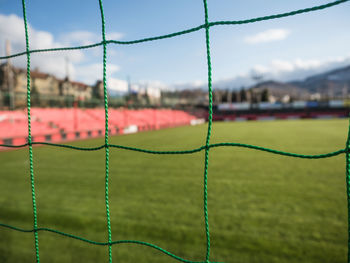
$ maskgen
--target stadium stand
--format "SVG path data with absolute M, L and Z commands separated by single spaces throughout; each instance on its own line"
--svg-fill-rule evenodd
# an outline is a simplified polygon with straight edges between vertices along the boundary
M 105 119 L 104 109 L 94 109 L 64 108 L 60 109 L 54 108 L 31 108 L 32 121 L 32 136 L 34 142 L 56 142 L 102 136 L 104 135 Z M 185 112 L 177 110 L 161 109 L 142 109 L 138 110 L 120 109 L 109 109 L 109 134 L 113 135 L 141 131 L 152 130 L 191 124 L 196 117 Z M 25 110 L 19 110 L 15 111 L 0 111 L 0 143 L 14 145 L 23 144 L 27 142 L 28 131 L 27 114 Z

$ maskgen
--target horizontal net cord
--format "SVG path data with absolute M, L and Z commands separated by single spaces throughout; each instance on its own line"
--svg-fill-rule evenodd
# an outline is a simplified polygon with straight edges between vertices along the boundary
M 207 27 L 219 26 L 224 25 L 238 25 L 258 22 L 268 20 L 277 19 L 285 17 L 292 16 L 299 14 L 311 12 L 324 9 L 344 3 L 350 1 L 350 0 L 340 0 L 332 2 L 326 4 L 312 7 L 279 14 L 272 15 L 242 20 L 228 21 L 224 21 L 208 22 L 208 24 L 202 24 L 202 25 L 185 30 L 163 35 L 159 36 L 145 38 L 136 40 L 126 41 L 109 40 L 98 42 L 94 44 L 78 46 L 57 48 L 41 49 L 30 50 L 27 52 L 22 52 L 6 56 L 0 57 L 0 59 L 6 59 L 24 55 L 28 53 L 48 52 L 61 51 L 77 50 L 82 49 L 87 49 L 109 44 L 129 45 L 133 44 L 170 38 L 198 31 Z
M 85 242 L 90 244 L 102 246 L 107 246 L 121 244 L 134 244 L 146 246 L 153 248 L 179 261 L 186 263 L 204 263 L 206 262 L 200 261 L 192 261 L 184 259 L 158 246 L 148 242 L 132 240 L 121 240 L 109 242 L 99 242 L 91 240 L 71 234 L 70 234 L 50 228 L 40 227 L 35 230 L 36 229 L 25 229 L 6 224 L 2 223 L 0 223 L 0 227 L 2 227 L 21 232 L 30 233 L 34 232 L 43 231 L 49 232 L 57 234 L 74 239 Z M 221 263 L 219 262 L 210 262 L 213 263 Z
M 107 147 L 116 148 L 126 150 L 134 151 L 151 154 L 167 155 L 184 154 L 190 154 L 199 152 L 208 148 L 205 145 L 197 148 L 186 150 L 162 151 L 152 150 L 137 148 L 126 146 L 110 144 L 108 146 L 104 145 L 99 146 L 95 147 L 79 147 L 71 145 L 59 144 L 44 142 L 32 142 L 32 145 L 44 145 L 56 147 L 66 148 L 75 150 L 88 151 L 93 151 L 100 150 Z M 317 159 L 333 157 L 350 151 L 347 148 L 328 153 L 312 155 L 301 154 L 286 152 L 278 150 L 248 144 L 240 143 L 216 143 L 214 144 L 209 144 L 208 147 L 210 148 L 225 147 L 239 147 L 263 151 L 275 154 L 280 155 L 298 158 L 311 159 Z M 20 148 L 25 147 L 29 145 L 28 143 L 20 145 L 14 145 L 0 144 L 0 147 L 16 148 Z

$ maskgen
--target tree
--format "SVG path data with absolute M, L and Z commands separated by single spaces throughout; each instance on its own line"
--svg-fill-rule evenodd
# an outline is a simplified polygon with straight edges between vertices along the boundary
M 35 106 L 43 106 L 40 104 L 42 104 L 40 100 L 40 95 L 36 86 L 36 85 L 33 84 L 31 88 L 31 97 L 32 105 Z
M 266 87 L 262 92 L 261 97 L 261 101 L 264 102 L 268 102 L 269 100 L 269 91 Z
M 222 97 L 221 102 L 224 103 L 228 102 L 228 91 L 223 91 L 222 93 Z
M 238 102 L 238 98 L 237 93 L 236 91 L 232 91 L 231 98 L 232 98 L 232 102 Z
M 241 102 L 246 102 L 247 100 L 247 93 L 245 89 L 243 87 L 240 91 L 240 94 Z

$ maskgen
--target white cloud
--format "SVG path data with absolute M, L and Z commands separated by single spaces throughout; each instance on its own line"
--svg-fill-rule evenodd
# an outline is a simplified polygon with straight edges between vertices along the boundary
M 87 45 L 95 43 L 97 40 L 97 38 L 95 34 L 91 32 L 87 31 L 75 31 L 71 32 L 63 34 L 59 37 L 60 41 L 61 41 L 67 45 L 75 44 L 80 45 Z
M 333 67 L 342 66 L 345 62 L 345 64 L 350 62 L 350 55 L 346 55 L 342 57 L 333 57 L 322 59 L 305 59 L 297 58 L 293 60 L 287 60 L 275 59 L 271 61 L 269 65 L 255 65 L 253 68 L 253 72 L 260 74 L 265 74 L 271 76 L 278 77 L 284 74 L 292 74 L 296 75 L 296 73 L 300 73 L 301 71 L 308 72 L 318 70 L 326 70 Z
M 139 85 L 144 86 L 150 88 L 162 89 L 166 89 L 167 87 L 167 85 L 161 81 L 157 80 L 142 80 L 138 82 Z
M 91 32 L 90 31 L 78 30 L 79 31 L 74 31 L 60 35 L 59 39 L 64 43 L 67 45 L 89 45 L 94 43 L 101 42 L 102 38 L 102 35 Z M 107 33 L 106 38 L 108 40 L 118 40 L 122 38 L 124 34 L 117 32 L 110 32 L 112 33 Z
M 80 80 L 84 80 L 84 82 L 88 84 L 92 84 L 97 80 L 102 80 L 103 78 L 103 68 L 102 63 L 92 63 L 94 64 L 82 65 L 78 67 L 77 68 L 75 74 L 78 79 Z M 107 79 L 111 78 L 111 77 L 115 72 L 119 71 L 120 67 L 118 65 L 112 64 L 107 64 L 107 70 L 106 75 L 107 73 Z
M 244 39 L 245 42 L 249 44 L 254 44 L 265 43 L 275 41 L 280 41 L 286 39 L 290 33 L 288 30 L 284 29 L 270 29 L 256 34 L 255 35 L 247 36 Z
M 303 60 L 299 58 L 297 58 L 294 62 L 296 68 L 299 68 L 307 70 L 308 69 L 316 68 L 320 67 L 324 64 L 335 62 L 337 62 L 332 60 L 334 59 L 323 61 L 315 59 L 309 60 Z
M 8 15 L 8 16 L 0 14 L 0 45 L 3 45 L 7 39 L 11 41 L 12 49 L 13 53 L 17 52 L 21 52 L 25 50 L 25 36 L 23 19 L 15 15 Z M 39 31 L 34 29 L 29 25 L 28 29 L 29 33 L 29 44 L 31 49 L 42 49 L 56 47 L 62 47 L 62 43 L 55 41 L 53 36 L 51 33 L 44 31 Z
M 253 73 L 255 73 L 259 75 L 259 74 L 263 74 L 269 72 L 270 69 L 266 66 L 257 64 L 258 65 L 253 66 L 253 70 L 252 68 Z M 245 73 L 241 73 L 241 75 L 240 73 L 241 77 L 245 77 L 249 75 Z
M 25 42 L 24 29 L 23 20 L 14 15 L 5 16 L 0 14 L 0 45 L 3 46 L 5 42 L 6 38 L 12 41 L 12 45 L 14 49 L 18 49 L 19 47 L 23 47 Z M 3 54 L 6 52 L 2 52 Z
M 98 55 L 102 56 L 101 49 L 96 49 L 84 51 L 80 50 L 36 53 L 32 53 L 31 58 L 31 68 L 37 68 L 41 71 L 52 74 L 59 78 L 66 77 L 66 57 L 68 60 L 69 75 L 71 79 L 81 81 L 88 84 L 92 84 L 98 79 L 102 79 L 102 63 L 100 58 L 96 64 L 93 56 L 88 57 L 86 54 Z M 68 32 L 56 38 L 52 33 L 45 31 L 40 31 L 29 25 L 29 41 L 30 49 L 44 49 L 56 47 L 63 47 L 77 45 L 85 45 L 99 42 L 101 35 L 87 31 L 78 31 Z M 22 52 L 26 50 L 25 40 L 25 36 L 23 19 L 15 15 L 4 15 L 0 14 L 0 56 L 5 56 L 5 41 L 10 40 L 12 49 L 11 54 Z M 26 66 L 26 55 L 10 59 L 15 66 L 25 68 Z M 112 64 L 107 64 L 107 74 L 109 76 L 119 70 L 119 66 Z M 109 36 L 114 39 L 122 37 L 122 33 L 112 32 Z M 92 60 L 92 64 L 87 62 Z M 5 62 L 2 59 L 0 63 Z
M 198 88 L 205 85 L 206 83 L 204 81 L 200 80 L 196 80 L 192 82 L 192 85 L 197 88 Z
M 108 40 L 118 40 L 120 39 L 125 35 L 119 32 L 109 32 L 111 33 L 107 33 L 106 38 Z
M 298 58 L 290 60 L 273 59 L 267 64 L 262 65 L 258 64 L 254 65 L 250 71 L 242 72 L 238 74 L 234 77 L 218 81 L 214 83 L 215 87 L 227 88 L 229 86 L 239 88 L 243 86 L 247 87 L 255 83 L 254 76 L 258 76 L 262 77 L 262 80 L 273 80 L 282 81 L 301 80 L 307 77 L 324 72 L 349 65 L 350 63 L 350 54 L 339 57 L 331 57 L 320 59 L 306 59 Z
M 296 69 L 297 66 L 294 61 L 289 61 L 276 59 L 271 61 L 271 68 L 273 71 L 277 71 L 277 72 L 281 71 L 285 71 L 290 72 Z
M 56 52 L 34 53 L 31 56 L 31 64 L 32 68 L 38 68 L 43 71 L 54 75 L 61 78 L 65 76 L 65 57 L 67 57 L 71 63 L 79 63 L 84 59 L 84 55 L 82 51 L 78 50 L 77 51 L 63 52 Z M 11 54 L 25 51 L 26 47 L 25 42 L 25 36 L 23 19 L 15 15 L 0 15 L 0 46 L 3 46 L 6 40 L 10 40 L 12 49 Z M 29 43 L 30 49 L 43 49 L 57 47 L 63 47 L 63 43 L 56 41 L 54 37 L 50 32 L 42 31 L 38 31 L 29 25 Z M 26 65 L 26 56 L 20 56 L 22 57 L 13 58 L 12 62 L 15 66 L 24 68 Z M 5 55 L 5 51 L 0 49 L 2 51 L 0 55 Z
M 107 85 L 109 90 L 125 93 L 128 92 L 128 85 L 127 81 L 118 79 L 117 78 L 109 77 Z

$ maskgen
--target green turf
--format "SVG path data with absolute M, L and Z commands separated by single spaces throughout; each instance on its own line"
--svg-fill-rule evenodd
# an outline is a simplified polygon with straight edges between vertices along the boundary
M 249 149 L 227 147 L 211 149 L 209 158 L 208 203 L 211 240 L 211 261 L 247 262 L 345 262 L 347 250 L 347 212 L 345 178 L 345 155 L 319 160 L 306 160 L 274 155 Z M 113 240 L 129 239 L 150 242 L 186 259 L 201 261 L 205 259 L 205 232 L 203 214 L 203 177 L 204 151 L 189 155 L 152 155 L 112 148 L 110 155 L 110 204 L 112 235 Z M 104 193 L 104 150 L 87 152 L 51 147 L 35 147 L 33 153 L 39 227 L 47 227 L 102 242 L 107 241 Z M 345 148 L 348 124 L 346 120 L 304 120 L 299 121 L 250 122 L 236 123 L 214 123 L 211 143 L 224 142 L 240 142 L 298 153 L 311 154 L 325 153 Z M 32 211 L 28 155 L 28 149 L 0 152 L 0 222 L 28 229 L 32 228 Z M 148 132 L 111 138 L 110 143 L 153 149 L 170 150 L 195 148 L 205 144 L 206 125 Z M 108 248 L 92 245 L 46 232 L 39 232 L 40 262 L 108 262 Z M 35 253 L 32 233 L 22 233 L 0 227 L 0 262 L 35 262 Z M 177 262 L 151 248 L 125 244 L 113 246 L 113 262 Z M 81 146 L 95 146 L 103 144 L 103 138 L 72 143 Z

